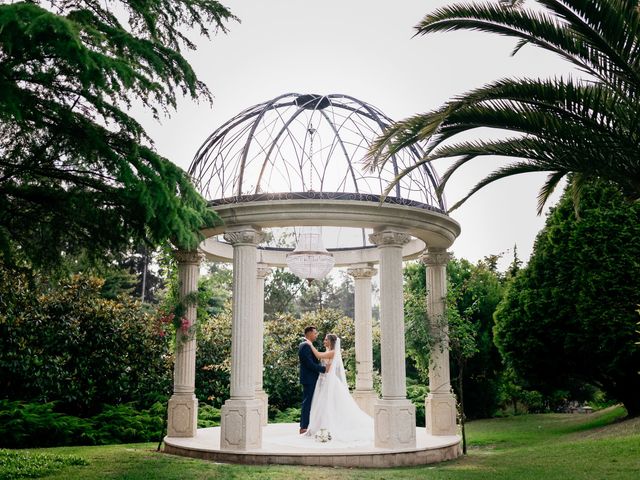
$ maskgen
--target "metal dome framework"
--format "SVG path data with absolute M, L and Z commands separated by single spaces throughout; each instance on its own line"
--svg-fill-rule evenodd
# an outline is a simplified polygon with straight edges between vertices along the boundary
M 393 156 L 381 171 L 366 171 L 362 162 L 372 141 L 393 121 L 374 106 L 347 95 L 339 94 L 324 95 L 288 93 L 246 109 L 225 123 L 211 134 L 197 152 L 188 172 L 203 196 L 214 205 L 262 199 L 313 198 L 379 201 L 384 191 L 400 172 L 422 157 L 423 151 L 415 146 Z M 425 165 L 402 178 L 384 201 L 443 212 L 447 211 L 445 201 L 435 194 L 440 179 L 430 165 Z

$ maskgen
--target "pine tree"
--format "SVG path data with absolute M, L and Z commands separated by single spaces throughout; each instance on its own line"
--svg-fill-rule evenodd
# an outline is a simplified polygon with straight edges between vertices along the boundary
M 56 266 L 63 255 L 84 251 L 98 258 L 143 242 L 153 246 L 167 239 L 184 248 L 197 245 L 199 228 L 218 220 L 194 188 L 185 172 L 155 152 L 143 128 L 127 111 L 134 103 L 150 109 L 157 118 L 175 108 L 178 93 L 194 99 L 210 100 L 210 94 L 180 51 L 196 48 L 185 32 L 192 28 L 207 36 L 235 18 L 225 7 L 213 0 L 94 1 L 90 0 L 36 1 L 0 5 L 0 260 L 10 264 L 20 255 L 35 265 Z

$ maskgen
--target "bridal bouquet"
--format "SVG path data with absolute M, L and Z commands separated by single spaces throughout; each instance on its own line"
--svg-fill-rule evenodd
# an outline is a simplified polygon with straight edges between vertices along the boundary
M 325 443 L 331 440 L 331 436 L 330 432 L 326 429 L 322 428 L 315 434 L 315 439 L 320 442 Z

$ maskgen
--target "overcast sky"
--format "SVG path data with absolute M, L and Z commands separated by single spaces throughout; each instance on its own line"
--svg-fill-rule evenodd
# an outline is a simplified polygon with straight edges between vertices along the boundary
M 182 99 L 175 114 L 159 123 L 147 118 L 143 122 L 160 153 L 187 170 L 197 149 L 212 131 L 245 108 L 288 92 L 325 94 L 336 93 L 348 94 L 373 105 L 397 120 L 436 108 L 452 97 L 496 79 L 515 76 L 544 77 L 569 73 L 569 66 L 548 54 L 527 46 L 514 57 L 509 56 L 515 41 L 479 32 L 461 32 L 415 37 L 413 27 L 429 12 L 450 2 L 435 0 L 404 0 L 393 2 L 378 0 L 326 0 L 315 2 L 300 0 L 222 0 L 242 22 L 229 24 L 229 34 L 220 34 L 209 41 L 201 40 L 197 51 L 188 53 L 187 57 L 215 97 L 213 106 Z M 519 258 L 528 259 L 537 233 L 544 224 L 544 216 L 536 216 L 536 196 L 546 174 L 526 174 L 498 182 L 484 189 L 450 215 L 462 225 L 462 233 L 451 249 L 455 255 L 475 262 L 487 255 L 508 252 L 500 265 L 502 269 L 511 261 L 512 247 L 517 243 Z M 449 205 L 460 199 L 471 186 L 502 163 L 499 159 L 477 159 L 456 173 L 445 192 Z M 437 171 L 443 174 L 446 164 L 436 164 Z M 560 196 L 558 191 L 550 204 Z

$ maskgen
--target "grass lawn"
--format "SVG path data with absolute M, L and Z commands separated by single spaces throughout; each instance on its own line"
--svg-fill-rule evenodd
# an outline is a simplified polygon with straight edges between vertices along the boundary
M 457 460 L 431 466 L 377 470 L 364 470 L 311 467 L 270 466 L 256 467 L 219 464 L 156 453 L 154 444 L 143 444 L 90 447 L 66 447 L 30 450 L 37 453 L 78 456 L 87 461 L 87 465 L 62 466 L 47 476 L 41 478 L 62 480 L 85 479 L 194 479 L 333 479 L 413 479 L 418 478 L 441 479 L 516 479 L 520 480 L 587 479 L 640 479 L 640 419 L 621 420 L 625 412 L 619 406 L 591 414 L 555 414 L 531 415 L 470 422 L 467 427 L 470 454 Z M 7 478 L 0 463 L 0 479 Z

